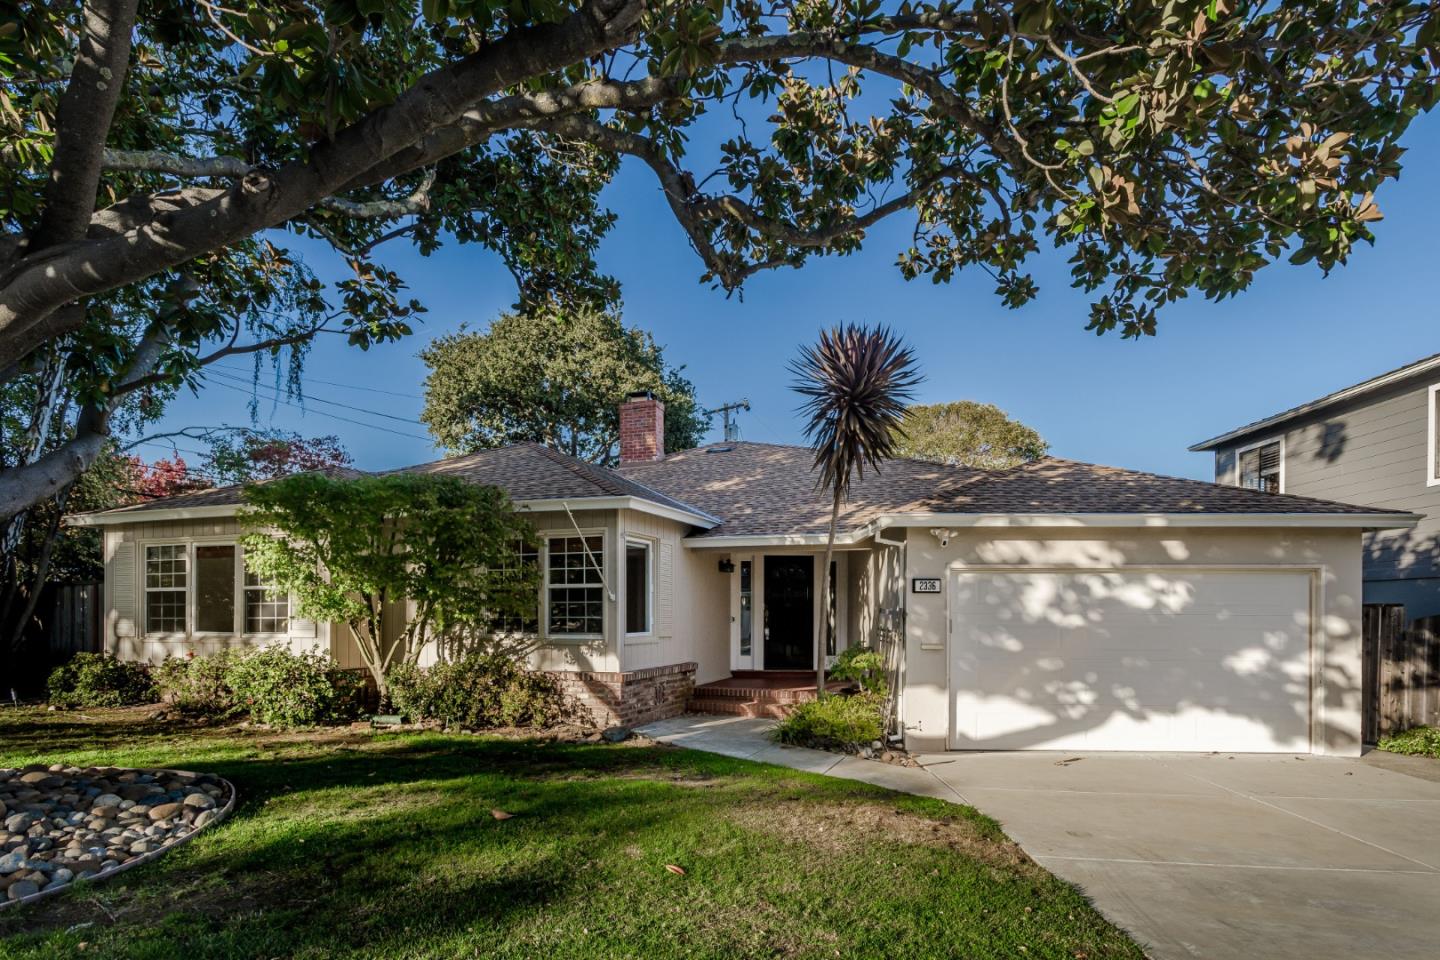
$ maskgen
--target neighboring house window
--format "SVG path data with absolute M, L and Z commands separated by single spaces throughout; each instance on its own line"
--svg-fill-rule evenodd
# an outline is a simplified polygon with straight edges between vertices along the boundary
M 1238 453 L 1238 466 L 1239 486 L 1271 493 L 1281 493 L 1283 488 L 1282 477 L 1283 445 L 1281 440 L 1273 440 L 1242 449 Z
M 652 601 L 650 546 L 645 541 L 626 540 L 626 631 L 628 635 L 642 635 L 651 633 Z
M 539 605 L 537 592 L 535 606 L 524 614 L 505 613 L 497 616 L 493 628 L 495 632 L 505 634 L 537 634 L 539 630 Z M 505 571 L 513 570 L 522 575 L 537 569 L 539 562 L 538 545 L 521 541 L 515 546 L 511 564 L 506 564 Z
M 186 545 L 181 544 L 162 544 L 145 547 L 145 620 L 147 633 L 184 633 L 186 629 L 186 601 L 188 582 L 188 558 Z
M 1428 400 L 1428 442 L 1427 465 L 1427 485 L 1440 485 L 1440 410 L 1437 410 L 1437 403 L 1440 403 L 1440 383 L 1429 387 Z
M 597 534 L 585 536 L 558 536 L 547 539 L 546 589 L 547 593 L 547 636 L 584 636 L 597 637 L 603 635 L 603 616 L 605 589 L 603 573 L 599 566 L 603 562 L 604 550 L 603 536 Z
M 244 632 L 248 634 L 278 634 L 287 633 L 289 629 L 290 605 L 288 594 L 277 588 L 275 584 L 263 580 L 260 575 L 246 570 L 244 585 Z
M 200 633 L 216 633 L 231 634 L 235 631 L 236 589 L 236 546 L 232 544 L 205 544 L 195 546 L 195 632 Z

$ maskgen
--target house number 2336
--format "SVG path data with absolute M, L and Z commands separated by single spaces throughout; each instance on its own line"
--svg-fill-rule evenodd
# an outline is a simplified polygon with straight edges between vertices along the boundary
M 918 594 L 938 594 L 942 592 L 942 582 L 941 578 L 912 578 L 912 592 Z

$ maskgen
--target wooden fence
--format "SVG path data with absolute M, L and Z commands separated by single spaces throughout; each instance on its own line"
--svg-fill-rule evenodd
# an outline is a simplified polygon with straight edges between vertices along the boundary
M 1362 608 L 1363 651 L 1363 694 L 1364 742 L 1373 743 L 1380 738 L 1415 726 L 1440 724 L 1440 616 L 1405 623 L 1404 605 L 1370 604 Z
M 102 591 L 100 582 L 74 584 L 46 584 L 36 611 L 39 622 L 39 631 L 48 650 L 57 660 L 63 660 L 78 652 L 103 652 L 102 623 Z

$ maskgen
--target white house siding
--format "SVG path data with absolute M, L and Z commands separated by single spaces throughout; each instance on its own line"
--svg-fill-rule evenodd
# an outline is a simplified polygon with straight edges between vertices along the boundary
M 945 750 L 950 729 L 948 589 L 952 572 L 969 567 L 1097 571 L 1102 570 L 1153 569 L 1199 570 L 1260 568 L 1313 570 L 1319 609 L 1308 616 L 1313 666 L 1310 706 L 1311 749 L 1318 753 L 1358 755 L 1361 748 L 1361 560 L 1358 530 L 1199 529 L 1147 530 L 1125 529 L 969 529 L 956 532 L 945 549 L 925 528 L 908 530 L 904 590 L 912 577 L 945 577 L 946 593 L 907 595 L 902 722 L 909 747 L 922 750 Z M 1092 690 L 1101 708 L 1109 691 Z
M 682 541 L 691 529 L 682 523 L 631 510 L 620 511 L 622 551 L 625 537 L 636 537 L 652 544 L 652 574 L 655 579 L 654 628 L 649 635 L 622 636 L 621 670 L 630 671 L 687 662 L 697 663 L 696 683 L 706 683 L 730 675 L 729 576 L 718 571 L 719 554 L 686 548 Z M 619 598 L 625 596 L 624 564 L 620 562 L 616 587 Z

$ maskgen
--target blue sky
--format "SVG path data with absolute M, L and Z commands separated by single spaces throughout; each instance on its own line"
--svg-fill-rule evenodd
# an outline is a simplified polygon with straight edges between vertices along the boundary
M 649 171 L 629 160 L 604 198 L 621 220 L 600 250 L 600 265 L 623 283 L 626 322 L 651 330 L 675 364 L 683 364 L 707 407 L 746 397 L 754 408 L 739 419 L 743 438 L 769 442 L 802 442 L 796 397 L 788 387 L 785 362 L 824 325 L 842 321 L 890 323 L 914 345 L 926 377 L 917 397 L 921 402 L 972 399 L 994 403 L 1042 432 L 1055 455 L 1182 476 L 1210 479 L 1210 457 L 1185 451 L 1193 442 L 1440 350 L 1435 223 L 1440 222 L 1440 194 L 1423 172 L 1440 168 L 1440 119 L 1424 116 L 1409 132 L 1404 177 L 1383 187 L 1377 199 L 1387 219 L 1376 226 L 1378 244 L 1357 250 L 1348 266 L 1325 278 L 1312 266 L 1272 265 L 1241 297 L 1217 304 L 1197 298 L 1165 309 L 1157 336 L 1139 342 L 1085 332 L 1088 298 L 1068 287 L 1064 254 L 1046 249 L 1031 264 L 1042 291 L 1034 303 L 1016 312 L 999 305 L 988 277 L 977 270 L 947 285 L 903 281 L 893 263 L 907 243 L 911 223 L 900 216 L 872 232 L 861 255 L 812 261 L 806 268 L 755 276 L 739 299 L 698 284 L 700 265 L 668 211 Z M 258 425 L 339 437 L 363 469 L 395 467 L 439 456 L 417 423 L 425 368 L 416 355 L 430 340 L 462 325 L 482 326 L 514 301 L 513 280 L 498 259 L 483 250 L 452 244 L 427 259 L 400 244 L 387 248 L 383 259 L 406 277 L 414 294 L 430 308 L 412 339 L 362 352 L 333 337 L 316 344 L 306 364 L 306 409 L 260 402 Z M 248 360 L 231 360 L 199 397 L 181 396 L 155 431 L 192 425 L 247 424 Z M 335 258 L 318 248 L 301 248 L 322 277 L 337 277 Z M 137 448 L 148 460 L 167 454 L 161 446 Z

